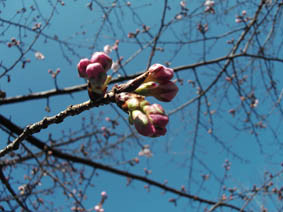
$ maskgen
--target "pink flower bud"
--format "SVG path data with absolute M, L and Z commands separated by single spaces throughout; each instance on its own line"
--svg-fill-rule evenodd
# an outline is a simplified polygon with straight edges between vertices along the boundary
M 104 69 L 100 63 L 92 63 L 87 66 L 86 73 L 88 77 L 89 81 L 88 88 L 89 95 L 91 99 L 95 99 L 95 94 L 99 94 L 99 96 L 103 95 L 106 91 L 107 86 L 105 86 L 105 84 L 107 80 L 107 75 Z
M 178 91 L 178 87 L 173 82 L 169 81 L 165 82 L 167 83 L 158 84 L 154 82 L 150 82 L 144 83 L 139 87 L 135 90 L 135 92 L 141 95 L 148 96 L 153 96 L 160 101 L 169 102 L 175 97 Z
M 104 50 L 105 55 L 106 54 L 110 54 L 112 50 L 112 47 L 109 45 L 105 45 L 103 50 Z
M 166 115 L 164 110 L 161 105 L 157 104 L 152 104 L 154 105 L 148 105 L 143 108 L 143 110 L 146 114 L 148 117 L 150 121 L 154 126 L 156 131 L 154 135 L 153 136 L 155 137 L 163 135 L 165 135 L 167 130 L 165 128 L 168 123 L 169 120 L 167 115 Z
M 91 79 L 95 79 L 99 77 L 99 75 L 100 75 L 105 72 L 105 71 L 101 64 L 99 63 L 91 63 L 93 64 L 89 64 L 86 69 L 86 73 L 88 78 Z
M 83 78 L 87 78 L 88 76 L 86 73 L 86 69 L 89 64 L 91 64 L 91 61 L 89 59 L 85 58 L 83 60 L 82 58 L 78 64 L 77 63 L 77 67 L 79 74 L 79 76 Z
M 139 133 L 145 136 L 152 137 L 156 137 L 160 136 L 165 135 L 167 131 L 165 127 L 168 123 L 169 119 L 161 105 L 157 104 L 152 104 L 154 105 L 147 105 L 143 106 L 143 111 L 137 110 L 131 111 L 129 119 L 131 124 L 134 124 L 136 128 Z
M 96 205 L 94 208 L 95 211 L 100 212 L 98 211 L 102 208 L 101 207 L 100 205 Z
M 107 71 L 111 68 L 112 64 L 112 60 L 106 53 L 102 52 L 95 52 L 92 56 L 91 58 L 91 62 L 94 63 L 100 63 L 104 69 L 106 71 Z
M 240 18 L 236 18 L 235 21 L 236 23 L 240 23 L 244 21 Z
M 166 128 L 160 128 L 156 127 L 155 129 L 156 131 L 154 135 L 151 137 L 157 137 L 165 135 L 167 131 Z
M 131 115 L 133 123 L 138 132 L 142 135 L 152 137 L 156 131 L 153 125 L 149 120 L 147 116 L 145 114 L 138 110 L 133 110 L 135 111 L 132 111 L 130 115 Z
M 161 84 L 154 90 L 153 95 L 156 99 L 161 100 L 159 101 L 169 102 L 175 97 L 178 91 L 178 87 L 173 82 L 169 81 L 167 83 Z
M 215 3 L 214 1 L 210 0 L 206 0 L 205 4 L 204 5 L 209 7 L 213 7 Z
M 147 115 L 152 114 L 160 114 L 164 115 L 165 113 L 165 112 L 161 105 L 159 104 L 154 104 L 150 105 L 145 105 L 143 108 L 143 110 Z
M 168 81 L 168 82 L 164 84 L 161 84 L 157 87 L 159 88 L 155 90 L 154 97 L 159 100 L 165 102 L 170 102 L 176 95 L 179 89 L 178 88 L 174 82 Z
M 148 117 L 155 127 L 157 127 L 164 128 L 167 124 L 169 120 L 167 116 L 166 115 L 156 114 L 149 114 Z
M 153 81 L 155 82 L 164 83 L 172 79 L 174 73 L 173 69 L 169 68 L 166 67 L 160 64 L 153 64 L 149 69 L 149 75 L 146 80 L 145 82 Z
M 107 198 L 107 194 L 106 191 L 102 191 L 101 194 L 102 198 Z

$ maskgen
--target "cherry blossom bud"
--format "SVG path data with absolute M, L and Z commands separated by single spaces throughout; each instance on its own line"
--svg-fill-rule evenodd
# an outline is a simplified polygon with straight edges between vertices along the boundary
M 89 64 L 91 64 L 91 61 L 89 59 L 85 58 L 83 60 L 82 58 L 78 64 L 77 63 L 77 67 L 79 74 L 79 76 L 83 78 L 87 78 L 88 76 L 86 73 L 86 69 Z
M 102 52 L 96 52 L 92 55 L 91 60 L 91 62 L 94 63 L 100 63 L 105 70 L 106 71 L 107 71 L 111 68 L 112 64 L 112 60 L 106 53 Z
M 143 83 L 134 91 L 137 93 L 144 96 L 151 96 L 153 95 L 153 91 L 158 87 L 158 83 L 156 83 L 152 81 L 144 83 Z
M 169 120 L 167 115 L 166 115 L 164 110 L 161 105 L 157 104 L 149 105 L 148 101 L 144 101 L 147 103 L 142 107 L 139 107 L 143 109 L 141 110 L 143 111 L 139 110 L 130 111 L 130 114 L 129 119 L 130 123 L 135 125 L 136 128 L 139 133 L 145 136 L 154 137 L 165 135 L 167 131 L 166 128 L 165 128 Z
M 166 82 L 172 79 L 174 73 L 173 69 L 169 68 L 166 67 L 160 64 L 153 64 L 149 69 L 149 75 L 145 81 L 146 82 L 152 81 L 162 83 Z
M 169 81 L 167 83 L 161 84 L 154 90 L 153 96 L 157 99 L 161 101 L 168 102 L 170 102 L 176 95 L 178 91 L 178 87 L 173 82 Z
M 157 137 L 165 135 L 167 131 L 166 128 L 157 128 L 155 129 L 156 131 L 153 137 Z
M 128 110 L 132 111 L 135 110 L 139 109 L 140 102 L 139 101 L 137 98 L 130 98 L 130 99 L 126 101 L 127 106 Z
M 153 156 L 152 151 L 151 153 L 150 146 L 148 145 L 144 145 L 143 149 L 138 153 L 139 156 L 143 156 L 148 157 L 148 158 Z
M 105 198 L 103 199 L 107 198 L 107 194 L 106 191 L 102 191 L 101 194 L 102 198 Z
M 164 110 L 161 105 L 157 104 L 152 104 L 154 105 L 150 105 L 144 106 L 143 110 L 146 114 L 148 117 L 150 121 L 154 126 L 156 131 L 154 135 L 153 136 L 155 137 L 163 135 L 165 135 L 167 130 L 165 128 L 168 123 L 169 120 L 167 115 L 166 115 Z
M 140 101 L 140 107 L 143 111 L 144 106 L 149 105 L 151 104 L 147 101 L 145 100 L 141 100 L 143 101 Z
M 184 17 L 180 14 L 176 16 L 175 15 L 176 20 L 180 20 Z
M 215 3 L 214 1 L 210 0 L 206 0 L 204 5 L 209 7 L 213 7 Z
M 139 163 L 140 161 L 138 157 L 136 157 L 132 159 L 135 163 Z
M 94 210 L 98 212 L 99 210 L 100 212 L 101 206 L 100 205 L 96 205 L 94 208 Z
M 157 126 L 161 128 L 164 128 L 167 124 L 169 120 L 167 116 L 166 115 L 156 114 L 149 114 L 148 116 L 150 120 L 154 125 L 155 126 Z
M 155 104 L 151 105 L 145 106 L 143 110 L 144 110 L 146 114 L 149 118 L 152 123 L 156 126 L 163 128 L 166 126 L 169 120 L 163 109 L 161 105 L 157 104 Z
M 86 69 L 86 73 L 88 78 L 91 79 L 95 79 L 99 77 L 99 75 L 100 75 L 105 72 L 105 71 L 101 64 L 99 63 L 91 63 L 93 64 L 89 64 Z
M 150 105 L 146 105 L 143 107 L 143 111 L 148 115 L 149 114 L 165 114 L 165 112 L 161 105 L 159 104 L 154 104 Z
M 139 110 L 135 110 L 130 113 L 134 125 L 138 132 L 142 135 L 152 137 L 156 131 L 153 125 L 149 120 L 147 116 Z
M 186 6 L 186 2 L 184 1 L 180 1 L 180 6 L 183 8 L 187 7 Z
M 235 21 L 237 23 L 241 23 L 242 21 L 242 19 L 240 18 L 236 18 Z
M 172 82 L 171 81 L 167 81 L 167 82 L 162 84 L 158 84 L 154 82 L 150 82 L 144 83 L 139 87 L 135 90 L 135 92 L 141 95 L 148 96 L 153 96 L 160 101 L 169 102 L 175 97 L 178 91 L 178 87 Z
M 139 110 L 145 105 L 149 104 L 150 103 L 143 99 L 146 97 L 133 93 L 123 92 L 115 96 L 115 100 L 118 106 L 126 112 L 134 110 Z
M 103 51 L 104 49 L 104 53 L 109 54 L 111 53 L 112 49 L 113 48 L 109 45 L 105 45 Z
M 88 92 L 91 99 L 93 100 L 99 96 L 103 95 L 106 91 L 107 87 L 107 84 L 109 80 L 105 71 L 101 64 L 97 63 L 93 63 L 93 64 L 88 65 L 86 71 L 89 80 L 88 87 Z M 98 96 L 96 95 L 94 94 L 98 94 Z

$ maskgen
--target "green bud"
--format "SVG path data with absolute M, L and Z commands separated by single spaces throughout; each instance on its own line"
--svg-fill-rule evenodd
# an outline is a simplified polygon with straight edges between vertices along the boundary
M 130 99 L 126 101 L 126 103 L 128 107 L 129 110 L 131 111 L 139 109 L 139 102 L 137 98 L 130 98 Z

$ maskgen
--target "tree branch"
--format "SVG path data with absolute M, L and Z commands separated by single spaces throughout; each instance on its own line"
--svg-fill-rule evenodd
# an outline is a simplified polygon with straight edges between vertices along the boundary
M 218 203 L 217 202 L 206 199 L 190 194 L 188 194 L 178 190 L 155 181 L 142 176 L 131 173 L 121 170 L 86 159 L 65 153 L 50 147 L 49 146 L 33 136 L 27 134 L 26 140 L 31 144 L 44 151 L 47 151 L 54 157 L 80 164 L 89 166 L 90 167 L 108 172 L 121 176 L 127 177 L 142 182 L 146 183 L 164 190 L 186 198 L 191 199 L 198 202 L 203 203 L 210 205 L 214 205 Z M 19 135 L 23 133 L 23 130 L 19 127 L 6 118 L 0 114 L 0 123 L 13 132 Z M 227 203 L 221 202 L 218 207 L 225 207 L 240 211 L 240 208 L 233 205 Z

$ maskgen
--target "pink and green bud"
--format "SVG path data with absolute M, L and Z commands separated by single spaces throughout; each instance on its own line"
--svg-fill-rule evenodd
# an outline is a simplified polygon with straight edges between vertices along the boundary
M 77 63 L 77 67 L 79 74 L 79 76 L 83 78 L 88 78 L 88 76 L 86 72 L 87 66 L 92 63 L 91 62 L 89 59 L 85 58 L 83 60 L 82 58 L 78 64 Z
M 130 116 L 129 117 L 129 121 L 130 123 L 135 125 L 135 127 L 139 133 L 145 136 L 152 137 L 156 137 L 161 136 L 166 134 L 167 130 L 166 131 L 166 126 L 168 123 L 169 119 L 161 105 L 157 104 L 150 105 L 146 104 L 148 105 L 144 105 L 142 111 L 140 110 L 134 110 L 129 112 Z
M 127 108 L 129 111 L 138 110 L 142 110 L 144 106 L 149 105 L 149 102 L 143 99 L 145 98 L 139 95 L 135 96 L 137 97 L 132 97 L 127 100 L 126 103 Z
M 101 95 L 105 93 L 105 88 L 108 86 L 104 84 L 107 80 L 107 76 L 105 71 L 101 64 L 97 63 L 92 63 L 87 66 L 86 73 L 88 77 L 90 86 L 90 88 L 89 92 L 92 92 Z
M 142 100 L 144 101 L 140 101 L 140 108 L 142 111 L 144 107 L 148 105 L 150 105 L 150 103 L 146 100 Z
M 91 62 L 94 63 L 100 63 L 104 69 L 106 71 L 107 71 L 111 68 L 112 64 L 112 60 L 106 53 L 102 52 L 95 52 L 92 56 L 91 58 Z
M 88 92 L 90 99 L 94 100 L 104 95 L 107 89 L 107 86 L 111 79 L 111 76 L 107 76 L 106 72 L 109 70 L 112 64 L 112 59 L 106 54 L 102 52 L 97 52 L 92 55 L 92 56 L 90 60 L 86 58 L 80 60 L 80 61 L 77 66 L 80 77 L 82 77 L 88 79 Z
M 141 95 L 148 96 L 153 96 L 160 101 L 169 102 L 175 97 L 178 91 L 178 87 L 173 82 L 169 81 L 165 82 L 167 83 L 158 84 L 154 82 L 150 81 L 152 82 L 148 82 L 144 83 L 135 90 L 135 92 Z
M 91 63 L 93 64 L 89 64 L 86 69 L 86 72 L 88 79 L 96 79 L 100 77 L 100 75 L 105 74 L 103 75 L 107 74 L 104 72 L 106 72 L 103 67 L 100 63 Z
M 99 98 L 104 95 L 107 89 L 107 86 L 111 79 L 111 76 L 107 75 L 105 73 L 100 76 L 102 78 L 100 79 L 89 79 L 88 82 L 88 92 L 90 99 L 94 101 L 98 98 Z M 105 78 L 106 75 L 106 80 Z
M 105 71 L 101 64 L 97 63 L 94 63 L 87 66 L 86 72 L 88 76 L 88 78 L 93 88 L 94 87 L 99 88 L 99 89 L 103 87 L 107 78 L 106 72 Z
M 131 98 L 128 100 L 126 102 L 128 110 L 132 111 L 134 110 L 138 110 L 140 106 L 140 103 L 138 99 L 133 97 L 134 98 Z
M 160 114 L 164 115 L 165 113 L 164 109 L 163 108 L 160 104 L 154 104 L 150 105 L 147 105 L 143 107 L 143 110 L 147 115 L 152 114 Z
M 161 105 L 157 104 L 152 104 L 154 105 L 148 105 L 143 108 L 143 110 L 146 114 L 150 120 L 153 125 L 154 125 L 156 129 L 161 129 L 159 130 L 163 131 L 165 130 L 160 130 L 164 128 L 165 128 L 168 123 L 169 120 L 167 115 L 166 115 L 164 110 Z M 166 132 L 166 130 L 164 131 Z
M 144 105 L 149 104 L 144 98 L 144 96 L 133 93 L 123 92 L 115 96 L 115 100 L 118 106 L 126 112 L 128 112 L 134 110 L 140 110 Z
M 137 93 L 144 96 L 153 96 L 153 94 L 154 90 L 158 87 L 158 83 L 151 81 L 149 82 L 143 83 L 134 91 Z
M 163 84 L 159 84 L 159 86 L 154 90 L 153 95 L 156 99 L 161 100 L 159 101 L 169 102 L 175 97 L 178 91 L 178 88 L 175 83 L 169 81 Z
M 138 132 L 142 135 L 151 137 L 154 136 L 154 135 L 156 131 L 153 125 L 150 121 L 148 117 L 143 113 L 139 110 L 135 110 L 130 113 L 131 119 L 134 125 Z
M 145 81 L 146 82 L 152 81 L 162 83 L 164 83 L 171 80 L 172 79 L 174 74 L 174 70 L 170 68 L 164 66 L 160 64 L 154 64 L 148 69 L 149 73 L 149 75 Z

